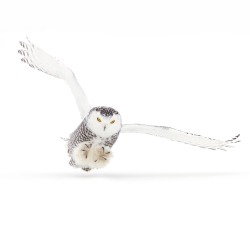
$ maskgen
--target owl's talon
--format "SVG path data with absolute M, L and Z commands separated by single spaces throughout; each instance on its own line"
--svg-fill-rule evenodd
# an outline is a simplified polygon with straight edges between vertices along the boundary
M 83 150 L 81 151 L 84 151 L 85 158 L 87 159 L 88 157 L 88 150 L 81 149 Z
M 91 144 L 87 145 L 89 144 L 85 144 L 85 146 L 89 149 L 91 146 Z

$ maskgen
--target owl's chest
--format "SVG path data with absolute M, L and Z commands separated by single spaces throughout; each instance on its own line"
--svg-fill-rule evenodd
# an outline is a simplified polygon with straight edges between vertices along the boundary
M 81 124 L 74 132 L 71 136 L 71 137 L 68 144 L 69 152 L 71 153 L 74 148 L 79 144 L 83 142 L 87 142 L 90 146 L 99 146 L 103 147 L 107 146 L 111 148 L 116 141 L 118 137 L 119 133 L 117 133 L 111 136 L 106 138 L 98 136 L 89 129 L 87 128 L 85 124 Z
M 106 138 L 99 137 L 97 136 L 92 138 L 91 143 L 92 144 L 95 146 L 102 146 L 106 147 L 107 146 L 111 148 L 114 144 L 116 141 L 118 137 L 119 133 L 115 134 L 113 136 Z
M 91 141 L 90 141 L 92 145 L 96 146 L 100 146 L 104 145 L 107 139 L 106 139 L 99 137 L 93 137 Z

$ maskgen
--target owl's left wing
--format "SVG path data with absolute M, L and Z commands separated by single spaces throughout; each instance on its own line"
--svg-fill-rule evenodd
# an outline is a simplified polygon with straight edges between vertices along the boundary
M 160 126 L 156 126 L 137 124 L 124 124 L 121 130 L 122 133 L 139 133 L 152 135 L 166 138 L 171 140 L 180 142 L 200 147 L 205 148 L 216 150 L 216 149 L 225 150 L 229 147 L 232 147 L 232 144 L 235 143 L 240 142 L 239 137 L 241 135 L 238 135 L 233 138 L 229 140 L 223 141 L 202 136 L 191 133 L 181 131 L 170 127 Z

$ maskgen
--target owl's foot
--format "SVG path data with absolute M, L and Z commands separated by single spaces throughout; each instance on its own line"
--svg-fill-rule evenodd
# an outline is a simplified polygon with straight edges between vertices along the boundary
M 92 169 L 90 168 L 83 168 L 81 169 L 87 172 L 88 172 Z
M 94 161 L 97 162 L 99 160 L 104 160 L 105 162 L 108 158 L 108 155 L 111 153 L 109 151 L 105 151 L 105 148 L 104 147 L 98 148 L 97 150 L 98 154 L 97 152 L 98 156 L 98 159 Z
M 97 150 L 96 160 L 94 160 L 94 162 L 100 164 L 102 167 L 102 165 L 106 165 L 111 157 L 112 157 L 112 155 L 109 147 L 101 147 L 97 148 Z
M 91 144 L 87 143 L 88 142 L 84 142 L 82 143 L 81 143 L 74 149 L 70 155 L 72 161 L 70 161 L 70 165 L 82 168 L 86 168 L 89 167 L 88 164 L 91 159 Z

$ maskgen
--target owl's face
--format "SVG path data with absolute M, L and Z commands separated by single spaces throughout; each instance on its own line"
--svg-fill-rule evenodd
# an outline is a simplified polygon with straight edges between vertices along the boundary
M 117 111 L 112 108 L 108 107 L 96 107 L 92 109 L 91 109 L 88 116 L 87 117 L 87 127 L 94 133 L 98 136 L 105 138 L 109 137 L 116 133 L 120 131 L 122 126 L 121 117 L 119 113 Z

